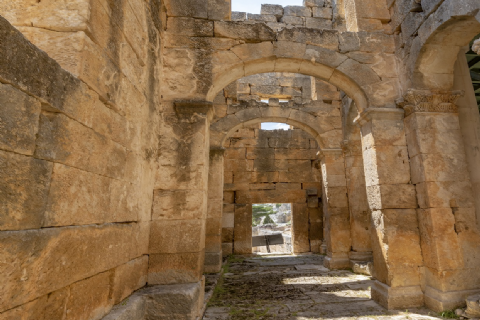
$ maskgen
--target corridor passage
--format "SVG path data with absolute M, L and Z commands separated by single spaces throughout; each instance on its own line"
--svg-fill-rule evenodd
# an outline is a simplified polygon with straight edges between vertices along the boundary
M 219 281 L 212 298 L 209 303 L 203 320 L 210 320 L 230 319 L 234 320 L 247 319 L 308 320 L 327 319 L 363 319 L 389 320 L 394 319 L 442 319 L 431 311 L 423 309 L 396 311 L 388 311 L 370 299 L 370 288 L 372 281 L 369 276 L 355 274 L 347 270 L 331 271 L 323 267 L 323 255 L 314 255 L 288 256 L 232 257 L 224 268 L 224 276 Z

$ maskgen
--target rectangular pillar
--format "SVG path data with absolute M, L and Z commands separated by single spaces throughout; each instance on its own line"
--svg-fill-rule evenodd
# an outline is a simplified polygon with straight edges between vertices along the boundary
M 368 203 L 372 216 L 372 241 L 374 261 L 374 276 L 377 282 L 372 288 L 372 298 L 388 309 L 403 309 L 422 306 L 424 302 L 421 286 L 421 271 L 423 266 L 422 253 L 420 247 L 420 238 L 416 213 L 417 203 L 415 186 L 411 184 L 410 169 L 403 119 L 405 114 L 402 109 L 386 108 L 371 108 L 360 114 L 355 121 L 361 128 L 363 159 Z
M 196 102 L 177 102 L 175 106 L 175 112 L 165 114 L 160 128 L 159 143 L 162 147 L 159 157 L 159 165 L 154 193 L 149 251 L 150 258 L 149 263 L 148 284 L 163 284 L 196 283 L 201 280 L 204 272 L 205 242 L 205 232 L 207 212 L 207 192 L 209 157 L 209 126 L 212 113 L 212 107 L 210 103 Z
M 307 203 L 292 203 L 292 241 L 293 253 L 303 253 L 310 252 L 309 229 L 309 213 Z
M 222 223 L 223 201 L 224 173 L 224 149 L 210 149 L 208 183 L 208 201 L 206 226 L 205 249 L 205 272 L 210 273 L 220 272 L 222 264 Z
M 351 243 L 351 249 L 349 256 L 351 263 L 372 261 L 371 228 L 371 216 L 367 200 L 365 178 L 363 163 L 362 150 L 359 128 L 357 128 L 357 135 L 349 141 L 344 141 L 342 148 L 344 152 L 347 188 L 349 205 L 350 219 Z
M 425 301 L 427 306 L 436 311 L 450 310 L 465 304 L 465 298 L 469 295 L 480 292 L 480 238 L 476 222 L 474 198 L 462 135 L 455 101 L 461 96 L 461 92 L 443 92 L 437 93 L 421 90 L 409 90 L 405 97 L 404 108 L 406 112 L 405 123 L 409 153 L 411 161 L 412 182 L 416 187 L 419 204 L 417 211 L 420 227 L 426 284 Z
M 234 254 L 252 254 L 252 204 L 235 204 L 234 231 Z
M 345 166 L 343 152 L 341 149 L 323 149 L 321 156 L 321 163 L 323 182 L 323 187 L 324 223 L 324 233 L 327 249 L 327 256 L 324 261 L 324 265 L 328 268 L 333 269 L 345 269 L 350 267 L 349 254 L 351 246 L 350 227 L 348 198 L 345 174 Z

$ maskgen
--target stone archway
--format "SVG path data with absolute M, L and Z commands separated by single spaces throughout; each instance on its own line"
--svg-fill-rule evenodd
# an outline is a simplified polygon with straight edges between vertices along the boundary
M 235 132 L 239 129 L 263 122 L 281 122 L 289 124 L 310 134 L 316 141 L 322 154 L 321 163 L 323 188 L 314 192 L 320 196 L 323 192 L 323 212 L 325 216 L 325 234 L 329 257 L 325 260 L 330 268 L 349 268 L 349 253 L 351 248 L 349 214 L 343 153 L 341 148 L 342 136 L 340 113 L 328 116 L 329 110 L 323 110 L 324 115 L 315 115 L 302 110 L 297 107 L 285 104 L 279 105 L 269 105 L 265 103 L 249 102 L 247 106 L 212 123 L 210 127 L 210 144 L 211 148 L 209 190 L 209 217 L 222 218 L 217 214 L 221 209 L 221 203 L 223 196 L 221 185 L 224 166 L 223 151 L 225 141 Z M 335 212 L 335 217 L 329 218 L 329 211 Z M 333 218 L 334 222 L 332 228 L 328 225 Z M 331 125 L 335 122 L 339 124 L 337 126 Z M 334 122 L 334 116 L 339 119 Z M 302 200 L 305 204 L 305 194 Z M 331 106 L 332 112 L 336 107 Z
M 466 85 L 471 85 L 464 49 L 480 31 L 480 3 L 476 1 L 461 0 L 456 2 L 446 1 L 441 4 L 418 29 L 418 36 L 414 39 L 407 67 L 412 79 L 406 84 L 409 88 L 400 106 L 406 111 L 405 122 L 408 151 L 412 169 L 412 183 L 415 187 L 418 201 L 417 213 L 425 274 L 425 302 L 428 307 L 437 311 L 455 308 L 463 304 L 466 297 L 479 291 L 478 263 L 479 250 L 478 245 L 480 238 L 476 225 L 479 214 L 475 195 L 480 189 L 474 188 L 478 174 L 478 156 L 474 150 L 480 146 L 477 136 L 480 131 L 480 120 L 476 103 L 470 106 L 464 95 Z

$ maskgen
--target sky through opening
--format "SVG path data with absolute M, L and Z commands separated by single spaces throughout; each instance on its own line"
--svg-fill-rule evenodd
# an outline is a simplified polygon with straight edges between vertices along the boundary
M 299 6 L 303 5 L 303 0 L 246 0 L 232 0 L 232 11 L 248 12 L 249 13 L 260 14 L 261 4 L 278 4 L 284 6 L 293 5 L 297 5 Z

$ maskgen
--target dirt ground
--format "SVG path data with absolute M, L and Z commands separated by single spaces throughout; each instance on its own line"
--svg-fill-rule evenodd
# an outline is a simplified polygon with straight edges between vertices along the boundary
M 323 267 L 323 255 L 303 255 L 294 256 L 233 257 L 229 259 L 229 263 L 224 267 L 224 275 L 218 282 L 204 316 L 203 320 L 244 319 L 309 320 L 326 319 L 338 320 L 355 319 L 361 320 L 372 319 L 385 320 L 402 319 L 443 319 L 429 309 L 421 309 L 397 311 L 388 311 L 370 299 L 371 277 L 357 274 L 345 270 L 339 271 L 331 271 Z

